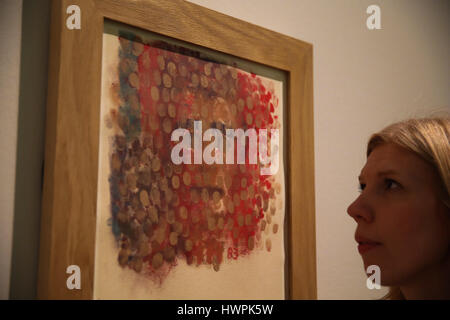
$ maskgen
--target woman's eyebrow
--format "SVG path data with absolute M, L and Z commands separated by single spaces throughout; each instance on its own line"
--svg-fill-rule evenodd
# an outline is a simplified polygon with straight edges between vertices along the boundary
M 393 169 L 389 169 L 387 170 L 383 170 L 376 173 L 378 174 L 375 174 L 379 177 L 382 176 L 391 175 L 395 175 L 399 172 Z M 364 179 L 364 174 L 362 173 L 358 176 L 358 180 L 360 181 Z
M 377 176 L 383 176 L 395 174 L 399 173 L 395 170 L 389 169 L 391 170 L 384 170 L 377 173 Z

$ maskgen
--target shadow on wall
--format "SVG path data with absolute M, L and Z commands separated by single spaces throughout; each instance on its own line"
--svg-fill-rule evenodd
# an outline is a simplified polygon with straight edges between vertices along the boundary
M 37 279 L 41 208 L 42 176 L 44 153 L 45 113 L 47 86 L 47 73 L 49 36 L 50 0 L 23 0 L 22 23 L 20 83 L 17 142 L 16 182 L 15 187 L 13 239 L 10 284 L 10 299 L 35 299 Z

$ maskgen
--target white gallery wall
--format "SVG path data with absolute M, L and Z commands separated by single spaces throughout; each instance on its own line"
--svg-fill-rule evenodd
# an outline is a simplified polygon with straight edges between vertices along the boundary
M 387 290 L 368 290 L 365 284 L 366 278 L 353 236 L 356 224 L 346 213 L 346 207 L 357 197 L 357 177 L 365 161 L 365 145 L 370 134 L 392 122 L 413 116 L 427 115 L 450 107 L 450 80 L 449 64 L 450 52 L 450 1 L 446 0 L 229 0 L 189 0 L 194 3 L 278 32 L 312 43 L 314 47 L 314 110 L 315 142 L 316 206 L 317 278 L 319 299 L 371 299 L 381 297 Z M 0 0 L 0 127 L 0 277 L 0 299 L 8 299 L 10 273 L 14 208 L 14 186 L 19 83 L 22 0 Z M 366 26 L 367 6 L 377 4 L 381 9 L 381 30 L 368 30 Z
M 194 3 L 313 44 L 314 112 L 315 142 L 316 208 L 317 279 L 319 299 L 370 299 L 382 297 L 387 290 L 367 290 L 363 265 L 353 238 L 356 224 L 346 213 L 346 208 L 357 196 L 357 177 L 365 161 L 365 148 L 369 136 L 389 123 L 413 116 L 428 115 L 450 107 L 450 36 L 450 0 L 232 0 L 223 1 L 202 0 L 189 0 Z M 374 4 L 381 8 L 381 30 L 370 30 L 366 27 L 367 7 Z

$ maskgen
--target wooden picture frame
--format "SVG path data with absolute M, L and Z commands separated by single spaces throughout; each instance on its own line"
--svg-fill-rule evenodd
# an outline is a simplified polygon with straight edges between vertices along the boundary
M 312 45 L 227 16 L 181 0 L 166 1 L 150 0 L 135 1 L 127 0 L 54 0 L 51 9 L 51 23 L 44 182 L 38 285 L 38 299 L 93 299 L 99 146 L 99 137 L 103 27 L 105 19 L 115 21 L 284 71 L 288 74 L 286 114 L 286 195 L 288 290 L 288 299 L 317 299 L 316 278 L 314 175 L 313 114 Z M 70 290 L 65 286 L 68 275 L 65 271 L 69 265 L 78 265 L 82 272 L 81 290 Z M 71 30 L 66 27 L 67 9 L 71 5 L 77 5 L 81 10 L 81 28 Z

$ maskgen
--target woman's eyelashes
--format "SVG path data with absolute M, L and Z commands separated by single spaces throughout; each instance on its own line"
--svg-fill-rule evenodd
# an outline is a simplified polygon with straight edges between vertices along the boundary
M 383 180 L 382 183 L 381 187 L 383 191 L 386 191 L 396 189 L 400 187 L 400 184 L 396 181 L 392 179 L 388 178 L 387 178 Z M 366 187 L 366 183 L 359 182 L 358 186 L 358 190 L 361 194 L 363 191 Z
M 386 190 L 390 190 L 399 188 L 400 187 L 399 183 L 392 179 L 386 178 L 384 181 L 384 185 Z
M 358 185 L 358 189 L 361 194 L 362 192 L 365 188 L 366 184 L 362 183 L 359 183 Z

